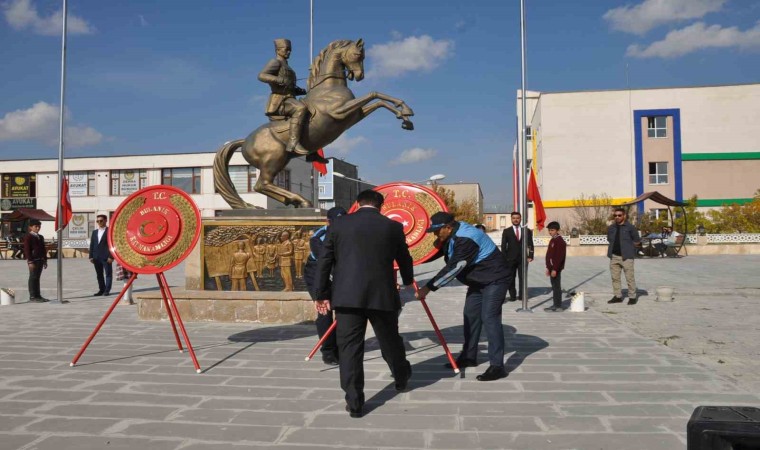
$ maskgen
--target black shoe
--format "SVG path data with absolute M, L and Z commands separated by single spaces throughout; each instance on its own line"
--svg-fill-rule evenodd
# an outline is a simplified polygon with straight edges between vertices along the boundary
M 310 153 L 306 156 L 305 160 L 308 162 L 315 162 L 323 164 L 328 164 L 329 160 L 325 158 L 322 157 L 316 153 Z
M 565 310 L 561 307 L 553 306 L 545 308 L 544 307 L 544 311 L 547 312 L 562 312 Z
M 606 303 L 610 304 L 619 303 L 623 302 L 623 299 L 620 297 L 615 296 Z
M 629 298 L 627 305 L 633 305 L 637 304 L 638 299 L 636 298 Z
M 476 379 L 479 381 L 491 381 L 507 377 L 506 370 L 502 367 L 493 366 L 489 366 L 489 368 L 482 374 L 477 376 Z
M 457 358 L 456 363 L 459 369 L 462 369 L 468 367 L 476 367 L 478 364 L 476 360 L 467 359 L 461 358 Z M 444 367 L 451 369 L 454 367 L 450 363 L 446 363 Z
M 355 418 L 360 418 L 363 416 L 363 412 L 361 407 L 358 409 L 353 409 L 346 405 L 345 408 L 346 411 L 349 412 L 350 417 Z
M 30 297 L 29 300 L 29 302 L 41 303 L 47 301 L 39 297 Z
M 95 293 L 94 292 L 93 296 L 102 296 L 104 295 L 103 291 L 99 291 Z
M 103 293 L 103 296 L 108 296 L 110 295 L 110 291 L 107 291 Z
M 37 300 L 39 302 L 49 302 L 50 300 L 43 297 L 38 297 Z
M 335 366 L 339 364 L 339 360 L 337 355 L 331 353 L 327 353 L 322 355 L 322 359 L 324 363 L 328 365 Z
M 404 392 L 407 391 L 408 387 L 408 382 L 412 375 L 412 369 L 410 364 L 407 360 L 408 375 L 402 380 L 396 380 L 395 383 L 395 387 L 396 391 L 400 392 Z

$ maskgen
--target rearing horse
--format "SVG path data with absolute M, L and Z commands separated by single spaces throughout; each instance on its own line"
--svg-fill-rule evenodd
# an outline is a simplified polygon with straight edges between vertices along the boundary
M 311 154 L 333 142 L 345 131 L 379 108 L 386 108 L 402 121 L 402 128 L 412 131 L 413 125 L 409 118 L 415 114 L 402 100 L 377 92 L 372 92 L 356 100 L 345 79 L 360 81 L 365 77 L 363 63 L 365 56 L 363 39 L 357 41 L 338 40 L 331 43 L 313 60 L 307 85 L 309 89 L 308 94 L 301 99 L 309 108 L 309 121 L 302 134 L 301 143 Z M 217 153 L 214 163 L 214 181 L 216 189 L 233 209 L 255 208 L 241 199 L 231 181 L 228 170 L 230 160 L 236 149 L 240 148 L 245 160 L 260 171 L 254 190 L 287 205 L 293 204 L 297 207 L 311 207 L 311 202 L 303 197 L 273 184 L 274 177 L 286 167 L 290 159 L 300 156 L 285 151 L 289 135 L 289 123 L 285 120 L 274 120 L 257 128 L 246 138 L 226 143 Z

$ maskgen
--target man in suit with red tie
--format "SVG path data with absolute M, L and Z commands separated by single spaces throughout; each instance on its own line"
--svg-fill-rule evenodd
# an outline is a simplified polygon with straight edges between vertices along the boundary
M 98 228 L 93 231 L 91 236 L 89 250 L 90 262 L 94 264 L 99 290 L 93 296 L 109 296 L 112 285 L 112 276 L 113 272 L 112 267 L 113 258 L 108 247 L 108 236 L 107 217 L 104 215 L 98 215 L 96 219 Z
M 523 296 L 522 292 L 516 295 L 515 283 L 515 279 L 518 278 L 519 290 L 522 290 L 522 279 L 524 275 L 522 272 L 522 239 L 527 239 L 527 255 L 526 272 L 527 270 L 527 263 L 532 262 L 534 253 L 534 247 L 532 237 L 532 230 L 521 225 L 521 214 L 514 210 L 511 214 L 512 226 L 504 230 L 502 234 L 501 246 L 501 250 L 507 262 L 509 270 L 510 276 L 508 280 L 509 301 L 515 301 Z
M 401 306 L 394 267 L 396 261 L 404 285 L 410 288 L 413 283 L 413 261 L 407 246 L 402 225 L 382 215 L 380 209 L 384 201 L 383 195 L 373 190 L 365 190 L 357 196 L 359 208 L 356 212 L 342 217 L 330 225 L 317 263 L 316 292 L 319 299 L 314 303 L 319 314 L 328 314 L 331 309 L 335 310 L 337 323 L 337 339 L 341 387 L 345 391 L 346 409 L 353 418 L 362 417 L 364 401 L 364 374 L 363 369 L 364 343 L 367 321 L 371 323 L 384 359 L 388 364 L 395 381 L 395 390 L 406 391 L 411 372 L 411 367 L 406 357 L 403 341 L 398 331 L 398 316 Z

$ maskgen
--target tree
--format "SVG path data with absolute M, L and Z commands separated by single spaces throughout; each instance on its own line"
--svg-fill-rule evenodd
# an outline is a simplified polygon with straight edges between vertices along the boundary
M 576 220 L 576 224 L 581 234 L 592 235 L 606 235 L 607 231 L 608 223 L 611 214 L 612 200 L 607 194 L 602 194 L 598 195 L 594 194 L 588 197 L 582 193 L 580 197 L 573 200 L 573 210 Z
M 718 210 L 712 210 L 707 213 L 712 222 L 713 229 L 708 229 L 709 232 L 732 233 L 756 233 L 760 232 L 760 189 L 756 191 L 753 201 L 742 205 L 736 203 L 725 206 Z
M 482 223 L 482 218 L 477 207 L 477 203 L 473 198 L 468 198 L 461 201 L 456 201 L 454 192 L 439 185 L 433 184 L 432 189 L 444 202 L 452 215 L 458 220 L 467 222 L 471 224 L 475 224 Z

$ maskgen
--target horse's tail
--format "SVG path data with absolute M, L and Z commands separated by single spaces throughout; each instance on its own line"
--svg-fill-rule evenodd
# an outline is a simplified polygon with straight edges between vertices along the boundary
M 214 184 L 217 191 L 233 209 L 237 209 L 254 208 L 254 206 L 244 201 L 237 192 L 229 175 L 229 163 L 236 149 L 240 148 L 244 144 L 244 139 L 237 140 L 225 143 L 221 149 L 217 151 L 214 161 L 213 171 L 214 175 Z

